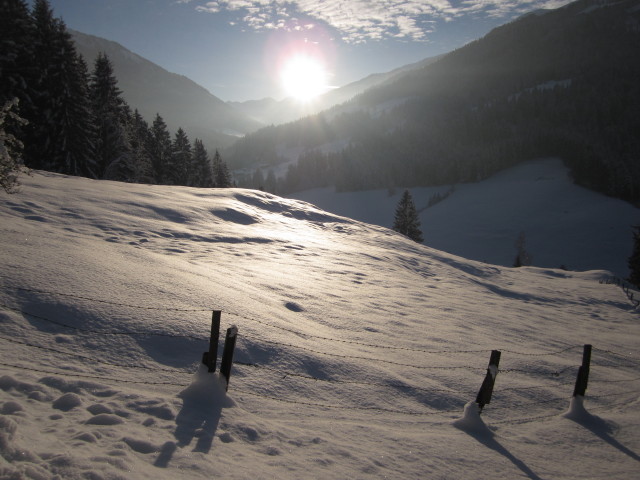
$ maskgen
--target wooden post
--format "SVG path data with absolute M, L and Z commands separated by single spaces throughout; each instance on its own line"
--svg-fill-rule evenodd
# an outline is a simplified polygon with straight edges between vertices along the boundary
M 579 396 L 584 397 L 588 383 L 592 345 L 585 344 L 583 349 L 583 353 L 582 364 L 579 368 L 573 395 L 574 397 Z
M 236 341 L 238 331 L 237 327 L 234 325 L 227 329 L 221 364 L 220 371 L 221 375 L 225 378 L 226 382 L 225 390 L 228 390 L 231 368 L 233 361 L 233 357 Z
M 214 310 L 212 314 L 211 334 L 210 335 L 209 351 L 203 353 L 202 363 L 208 366 L 208 372 L 215 372 L 216 368 L 218 344 L 219 340 L 219 336 L 221 315 L 221 311 Z
M 490 403 L 495 382 L 496 377 L 498 373 L 498 368 L 500 360 L 501 352 L 497 350 L 492 350 L 490 359 L 486 375 L 476 399 L 476 403 L 478 403 L 481 412 L 485 405 Z

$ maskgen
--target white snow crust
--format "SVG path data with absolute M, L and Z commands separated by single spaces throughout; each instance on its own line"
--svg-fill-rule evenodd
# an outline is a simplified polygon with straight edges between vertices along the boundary
M 71 479 L 352 478 L 628 479 L 637 477 L 640 449 L 639 315 L 618 286 L 598 283 L 610 271 L 596 270 L 578 272 L 529 267 L 515 269 L 473 261 L 416 243 L 385 228 L 323 211 L 307 203 L 242 189 L 209 190 L 180 187 L 133 185 L 34 172 L 15 195 L 0 194 L 0 479 Z M 209 345 L 211 310 L 222 310 L 221 338 L 228 327 L 237 325 L 238 335 L 229 389 L 200 363 Z M 479 414 L 475 401 L 492 349 L 503 352 L 492 399 Z M 584 399 L 570 401 L 585 343 L 593 344 L 589 383 Z M 473 186 L 469 184 L 438 206 L 445 204 Z

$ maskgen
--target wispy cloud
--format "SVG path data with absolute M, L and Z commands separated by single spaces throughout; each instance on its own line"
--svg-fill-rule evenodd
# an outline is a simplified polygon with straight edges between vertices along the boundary
M 449 21 L 464 15 L 499 17 L 505 18 L 538 8 L 556 7 L 567 3 L 571 0 L 356 0 L 217 0 L 205 2 L 197 2 L 196 10 L 209 13 L 234 12 L 238 14 L 238 21 L 255 30 L 292 29 L 301 28 L 310 21 L 320 21 L 336 29 L 345 41 L 352 43 L 390 38 L 397 38 L 418 41 L 425 40 L 432 29 L 434 21 Z

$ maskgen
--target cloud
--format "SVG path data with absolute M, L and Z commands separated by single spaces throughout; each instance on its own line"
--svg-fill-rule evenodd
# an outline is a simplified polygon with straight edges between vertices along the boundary
M 208 13 L 236 12 L 238 16 L 237 20 L 256 30 L 278 30 L 299 28 L 313 21 L 322 22 L 337 30 L 345 42 L 353 43 L 390 38 L 424 41 L 432 30 L 434 21 L 447 21 L 466 15 L 508 18 L 539 8 L 562 6 L 571 0 L 304 0 L 216 0 L 200 3 L 195 10 Z M 180 0 L 186 2 L 192 0 Z

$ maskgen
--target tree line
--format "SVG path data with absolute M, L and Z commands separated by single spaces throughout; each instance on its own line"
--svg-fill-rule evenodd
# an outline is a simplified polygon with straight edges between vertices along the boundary
M 23 0 L 1 0 L 2 12 L 0 19 L 0 105 L 3 109 L 2 135 L 12 140 L 11 150 L 3 147 L 3 161 L 21 154 L 25 167 L 99 179 L 106 179 L 130 182 L 203 187 L 228 187 L 232 185 L 231 174 L 217 150 L 211 159 L 200 138 L 191 142 L 182 127 L 172 136 L 159 112 L 151 125 L 123 99 L 111 62 L 105 53 L 98 54 L 91 71 L 77 50 L 64 22 L 54 16 L 48 0 L 36 0 L 31 11 Z

